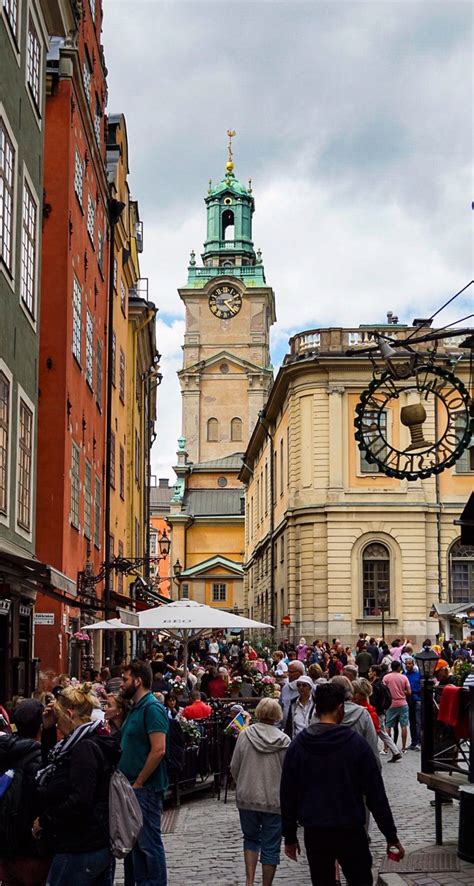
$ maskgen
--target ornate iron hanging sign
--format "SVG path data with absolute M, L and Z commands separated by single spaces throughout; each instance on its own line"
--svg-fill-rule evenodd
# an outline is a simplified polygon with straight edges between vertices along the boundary
M 356 409 L 355 428 L 355 438 L 367 461 L 378 466 L 378 470 L 391 477 L 413 480 L 427 478 L 452 466 L 471 442 L 474 420 L 471 416 L 472 402 L 469 392 L 461 380 L 451 372 L 430 363 L 410 367 L 411 371 L 409 378 L 394 378 L 393 371 L 385 371 L 380 377 L 376 377 L 362 394 Z M 388 428 L 388 416 L 397 414 L 391 407 L 394 401 L 403 401 L 399 414 L 400 423 L 410 431 L 410 442 L 406 448 L 400 449 L 392 442 L 395 436 Z M 429 432 L 422 427 L 430 415 Z

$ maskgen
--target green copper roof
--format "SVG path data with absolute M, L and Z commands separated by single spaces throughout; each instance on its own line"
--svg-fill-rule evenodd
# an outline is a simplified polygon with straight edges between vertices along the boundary
M 222 181 L 215 185 L 210 187 L 206 200 L 220 195 L 225 192 L 230 192 L 236 195 L 242 196 L 243 195 L 251 199 L 251 192 L 234 176 L 233 172 L 227 172 L 225 177 Z

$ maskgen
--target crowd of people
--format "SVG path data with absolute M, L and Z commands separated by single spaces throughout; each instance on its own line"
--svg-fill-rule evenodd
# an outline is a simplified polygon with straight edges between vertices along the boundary
M 49 692 L 36 692 L 32 698 L 16 698 L 0 706 L 0 882 L 5 886 L 113 885 L 116 860 L 110 851 L 110 781 L 117 768 L 132 787 L 144 820 L 135 843 L 125 858 L 125 886 L 167 886 L 166 858 L 161 833 L 161 818 L 176 729 L 217 716 L 215 706 L 228 704 L 231 719 L 240 717 L 231 764 L 244 843 L 246 886 L 253 886 L 260 859 L 263 886 L 269 886 L 275 878 L 283 835 L 286 855 L 295 860 L 299 851 L 297 827 L 301 825 L 313 883 L 322 886 L 335 883 L 336 862 L 340 864 L 350 886 L 367 886 L 372 882 L 368 827 L 370 813 L 386 838 L 388 851 L 401 859 L 403 855 L 382 780 L 381 755 L 390 755 L 388 762 L 400 762 L 406 752 L 420 750 L 421 681 L 413 646 L 408 639 L 396 639 L 390 644 L 361 634 L 354 645 L 344 645 L 338 640 L 280 644 L 278 649 L 220 635 L 202 638 L 190 648 L 186 679 L 181 648 L 170 642 L 154 648 L 149 661 L 138 660 L 86 675 L 87 681 L 60 674 Z M 434 679 L 440 688 L 454 681 L 460 665 L 474 664 L 474 643 L 445 641 L 440 644 L 423 643 L 438 656 Z

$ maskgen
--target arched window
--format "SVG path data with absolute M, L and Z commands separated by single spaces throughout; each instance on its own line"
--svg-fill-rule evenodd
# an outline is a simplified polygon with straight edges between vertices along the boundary
M 212 442 L 218 442 L 219 436 L 219 426 L 217 418 L 210 418 L 207 423 L 207 441 Z
M 236 417 L 231 420 L 231 441 L 238 442 L 242 441 L 242 419 Z
M 387 596 L 384 608 L 386 613 L 390 613 L 391 602 L 390 597 L 390 554 L 388 548 L 380 542 L 373 542 L 365 547 L 362 557 L 363 569 L 363 617 L 380 615 L 385 596 Z M 383 596 L 379 599 L 380 592 L 389 592 Z
M 452 546 L 449 554 L 450 568 L 450 585 L 449 592 L 450 602 L 455 603 L 467 603 L 474 600 L 474 546 L 470 545 L 462 545 L 458 539 Z
M 228 241 L 230 240 L 234 240 L 234 233 L 235 229 L 234 224 L 234 214 L 232 210 L 226 209 L 222 215 L 222 240 Z

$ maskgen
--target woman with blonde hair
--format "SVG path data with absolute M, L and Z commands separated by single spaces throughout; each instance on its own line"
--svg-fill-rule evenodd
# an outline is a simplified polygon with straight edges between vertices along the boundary
M 48 764 L 37 773 L 37 796 L 40 813 L 33 825 L 33 836 L 43 839 L 53 855 L 46 886 L 83 886 L 86 882 L 92 886 L 111 886 L 111 856 L 109 847 L 108 802 L 110 778 L 120 756 L 120 749 L 116 739 L 106 734 L 102 721 L 93 718 L 93 712 L 98 708 L 98 701 L 91 693 L 91 683 L 80 686 L 66 686 L 45 712 L 43 718 L 45 729 L 56 726 L 63 738 L 49 751 Z
M 265 697 L 257 706 L 255 713 L 258 722 L 243 730 L 238 737 L 231 763 L 231 772 L 236 784 L 236 799 L 244 841 L 244 854 L 246 873 L 246 886 L 253 886 L 259 855 L 262 866 L 262 885 L 267 886 L 272 884 L 280 857 L 281 835 L 280 785 L 283 761 L 291 739 L 275 726 L 283 717 L 282 709 L 277 701 Z

